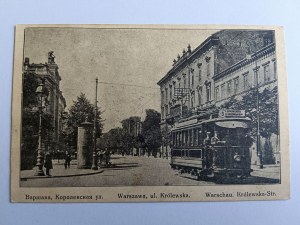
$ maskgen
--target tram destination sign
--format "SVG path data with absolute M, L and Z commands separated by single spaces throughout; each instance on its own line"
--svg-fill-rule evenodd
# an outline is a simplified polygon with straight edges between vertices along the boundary
M 224 118 L 228 118 L 235 117 L 233 118 L 241 117 L 245 117 L 245 110 L 241 110 L 227 109 L 223 109 L 219 111 L 219 117 Z

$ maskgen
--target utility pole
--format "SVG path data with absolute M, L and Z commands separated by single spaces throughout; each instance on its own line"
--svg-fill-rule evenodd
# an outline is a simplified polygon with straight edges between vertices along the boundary
M 258 69 L 259 69 L 257 65 L 257 60 L 255 60 L 255 64 L 256 82 L 256 98 L 257 116 L 257 153 L 259 160 L 258 164 L 261 169 L 263 168 L 262 149 L 261 151 L 260 140 L 260 113 L 259 96 L 259 84 Z
M 97 90 L 98 82 L 98 78 L 96 78 L 96 84 L 95 93 L 95 97 L 94 114 L 94 119 L 93 136 L 93 153 L 92 168 L 90 169 L 94 170 L 98 170 L 97 161 L 96 143 L 96 132 L 97 116 Z

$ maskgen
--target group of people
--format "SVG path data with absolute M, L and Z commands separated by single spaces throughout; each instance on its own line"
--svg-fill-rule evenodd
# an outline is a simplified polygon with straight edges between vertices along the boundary
M 46 170 L 46 174 L 47 176 L 51 176 L 50 171 L 52 168 L 53 170 L 52 158 L 50 153 L 46 153 L 44 162 L 44 166 Z M 66 153 L 64 155 L 64 165 L 65 169 L 70 168 L 70 165 L 72 158 L 70 153 L 66 151 Z
M 98 166 L 99 167 L 109 167 L 111 165 L 110 158 L 110 151 L 106 148 L 105 150 L 101 149 L 102 150 L 98 149 L 97 150 Z

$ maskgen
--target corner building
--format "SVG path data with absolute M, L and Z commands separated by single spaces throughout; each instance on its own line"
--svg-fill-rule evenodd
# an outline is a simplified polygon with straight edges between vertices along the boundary
M 48 63 L 43 63 L 45 64 L 40 63 L 38 64 L 34 63 L 30 63 L 30 59 L 25 57 L 24 66 L 24 72 L 34 73 L 37 77 L 45 79 L 45 85 L 49 92 L 48 103 L 46 107 L 46 111 L 53 116 L 53 125 L 54 131 L 52 137 L 48 137 L 48 139 L 45 144 L 46 151 L 51 143 L 58 149 L 60 140 L 60 136 L 62 129 L 62 114 L 66 107 L 66 102 L 64 97 L 60 89 L 60 85 L 61 77 L 58 70 L 59 68 L 57 64 L 55 63 L 54 58 L 53 52 L 48 52 Z
M 274 36 L 274 32 L 265 30 L 222 30 L 212 35 L 192 51 L 190 45 L 179 55 L 173 61 L 173 66 L 167 73 L 158 83 L 161 93 L 161 129 L 163 137 L 163 144 L 161 150 L 163 155 L 170 155 L 170 146 L 171 142 L 170 133 L 172 127 L 176 122 L 188 120 L 196 118 L 204 118 L 209 116 L 215 108 L 220 106 L 231 97 L 235 96 L 240 97 L 252 88 L 256 82 L 255 77 L 258 73 L 259 85 L 260 92 L 265 88 L 277 85 L 276 62 Z M 278 146 L 275 144 L 274 148 L 274 155 L 276 162 L 280 161 Z M 253 164 L 257 162 L 257 157 L 252 157 Z M 277 135 L 271 137 L 277 140 Z M 257 151 L 254 146 L 252 151 Z

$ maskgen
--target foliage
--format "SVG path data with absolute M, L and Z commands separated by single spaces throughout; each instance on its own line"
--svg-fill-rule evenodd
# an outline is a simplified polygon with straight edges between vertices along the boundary
M 141 123 L 141 118 L 132 116 L 121 121 L 122 128 L 115 128 L 104 134 L 99 140 L 96 147 L 101 148 L 118 149 L 128 154 L 132 153 L 132 149 L 135 148 L 139 149 L 142 148 L 147 148 L 149 154 L 151 153 L 156 156 L 158 148 L 161 146 L 161 137 L 162 139 L 160 128 L 160 113 L 152 109 L 148 109 L 146 112 L 146 116 L 145 120 Z M 136 132 L 137 124 L 142 124 L 141 133 Z
M 73 105 L 70 107 L 69 112 L 65 114 L 66 121 L 66 125 L 65 127 L 62 135 L 66 138 L 68 145 L 74 147 L 76 150 L 77 146 L 77 138 L 78 128 L 83 122 L 87 121 L 93 123 L 94 119 L 94 107 L 86 97 L 84 93 L 82 93 L 78 96 L 76 101 L 73 101 Z M 96 138 L 99 138 L 101 136 L 103 127 L 103 121 L 101 117 L 101 112 L 98 106 L 97 109 L 96 131 Z
M 146 147 L 147 147 L 148 151 L 152 151 L 152 155 L 156 156 L 158 150 L 161 145 L 162 140 L 162 136 L 160 128 L 161 117 L 160 113 L 152 109 L 147 109 L 146 112 L 146 117 L 142 125 L 142 131 L 141 133 L 144 138 Z

